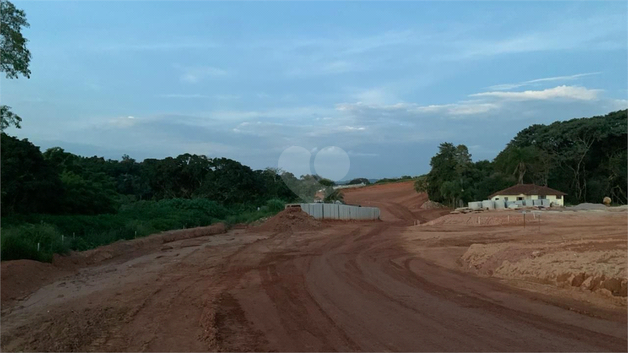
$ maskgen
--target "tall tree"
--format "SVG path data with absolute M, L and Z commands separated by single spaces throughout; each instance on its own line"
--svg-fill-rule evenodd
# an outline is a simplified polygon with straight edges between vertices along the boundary
M 34 145 L 26 139 L 20 140 L 2 133 L 0 139 L 1 143 L 0 154 L 0 167 L 2 183 L 1 196 L 1 210 L 3 215 L 14 213 L 59 213 L 59 200 L 63 198 L 63 188 L 58 174 L 53 165 L 42 156 L 38 146 Z
M 471 156 L 466 146 L 462 145 L 455 146 L 451 143 L 442 143 L 439 147 L 439 152 L 431 159 L 430 164 L 432 168 L 428 175 L 424 185 L 431 200 L 439 202 L 446 202 L 453 206 L 461 199 L 465 199 L 465 187 L 470 186 L 471 182 L 467 180 L 472 167 Z
M 31 55 L 26 46 L 28 40 L 22 35 L 21 30 L 29 27 L 24 11 L 16 8 L 10 1 L 2 0 L 0 3 L 0 71 L 5 73 L 7 78 L 14 79 L 21 75 L 30 78 L 30 71 L 29 67 Z M 13 125 L 20 129 L 21 117 L 11 111 L 11 107 L 4 105 L 0 105 L 0 130 L 3 130 L 9 126 Z

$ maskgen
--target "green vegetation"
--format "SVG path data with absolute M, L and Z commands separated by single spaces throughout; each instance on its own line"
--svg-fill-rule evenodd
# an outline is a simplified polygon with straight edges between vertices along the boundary
M 413 180 L 418 177 L 413 177 L 408 175 L 404 175 L 399 178 L 385 178 L 377 180 L 374 184 L 384 184 L 391 183 L 408 181 Z
M 334 203 L 338 201 L 339 202 L 344 203 L 344 195 L 341 190 L 337 189 L 338 190 L 333 190 L 328 193 L 325 197 L 323 201 L 325 203 Z
M 351 180 L 346 184 L 349 185 L 363 184 L 367 185 L 371 184 L 370 181 L 366 178 L 356 178 Z
M 284 208 L 284 201 L 273 198 L 260 207 L 242 205 L 227 207 L 206 199 L 165 199 L 157 201 L 140 201 L 121 206 L 118 212 L 114 214 L 82 215 L 18 214 L 3 217 L 1 252 L 2 260 L 23 259 L 30 259 L 42 261 L 50 261 L 54 253 L 64 254 L 70 250 L 83 251 L 123 239 L 132 239 L 167 230 L 189 228 L 208 225 L 222 220 L 229 225 L 240 223 L 248 223 L 264 217 L 272 216 Z M 36 251 L 38 242 L 41 250 Z
M 13 79 L 18 78 L 20 74 L 30 79 L 30 71 L 29 67 L 31 55 L 26 46 L 27 39 L 22 36 L 21 29 L 29 27 L 24 11 L 16 8 L 11 2 L 4 0 L 0 2 L 0 72 L 4 72 L 7 79 Z M 22 120 L 18 115 L 12 112 L 10 107 L 5 105 L 0 105 L 0 130 L 3 130 L 12 125 L 19 128 Z
M 230 159 L 184 154 L 174 158 L 150 159 L 138 162 L 128 156 L 123 156 L 121 160 L 106 160 L 101 157 L 80 157 L 57 147 L 42 152 L 26 139 L 20 140 L 2 133 L 1 141 L 2 213 L 2 260 L 25 258 L 49 261 L 54 253 L 62 253 L 69 250 L 84 250 L 123 239 L 130 239 L 161 231 L 208 225 L 220 221 L 230 224 L 251 222 L 274 214 L 283 209 L 284 204 L 299 199 L 283 180 L 292 180 L 292 185 L 299 194 L 312 199 L 319 188 L 320 177 L 307 175 L 300 178 L 274 169 L 254 170 Z
M 623 110 L 596 117 L 575 119 L 556 122 L 549 125 L 533 125 L 519 132 L 515 137 L 493 161 L 483 161 L 473 162 L 466 146 L 444 143 L 439 146 L 439 151 L 431 160 L 431 172 L 424 178 L 419 178 L 415 183 L 415 190 L 427 192 L 431 200 L 454 206 L 470 201 L 486 199 L 490 194 L 518 183 L 531 183 L 550 187 L 567 193 L 566 203 L 575 204 L 583 202 L 602 202 L 603 197 L 610 196 L 614 203 L 627 204 L 627 129 L 627 111 Z

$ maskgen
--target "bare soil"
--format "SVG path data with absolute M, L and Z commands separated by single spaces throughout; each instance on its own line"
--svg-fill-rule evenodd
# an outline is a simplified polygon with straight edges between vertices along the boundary
M 446 209 L 421 209 L 427 196 L 415 193 L 410 182 L 344 190 L 347 203 L 381 207 L 382 222 L 317 223 L 287 211 L 261 226 L 179 240 L 135 250 L 91 264 L 75 265 L 74 271 L 45 284 L 22 287 L 29 295 L 4 305 L 5 278 L 11 278 L 11 267 L 2 263 L 3 296 L 1 349 L 5 351 L 626 351 L 626 306 L 614 301 L 622 296 L 605 296 L 590 290 L 525 279 L 518 275 L 521 269 L 503 269 L 514 276 L 498 275 L 506 260 L 513 264 L 565 252 L 584 254 L 625 249 L 626 214 L 601 213 L 577 219 L 548 216 L 539 233 L 516 225 L 470 225 L 466 221 L 432 224 L 428 223 L 450 212 Z M 566 262 L 563 257 L 550 258 L 534 265 L 553 273 L 545 264 Z M 621 269 L 624 265 L 614 256 L 594 258 Z M 282 225 L 283 216 L 295 224 L 305 224 L 301 230 Z M 492 268 L 492 274 L 467 265 L 475 260 L 483 268 Z M 512 246 L 505 254 L 494 256 Z
M 300 207 L 291 207 L 280 212 L 276 215 L 270 218 L 260 225 L 251 229 L 251 230 L 276 232 L 316 230 L 322 228 L 323 224 L 306 213 L 302 211 Z

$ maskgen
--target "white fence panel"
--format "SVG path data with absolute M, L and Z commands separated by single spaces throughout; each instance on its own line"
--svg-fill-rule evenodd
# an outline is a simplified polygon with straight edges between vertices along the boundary
M 379 208 L 373 207 L 365 207 L 353 206 L 338 204 L 306 203 L 300 204 L 302 210 L 317 219 L 329 219 L 352 220 L 375 220 L 380 218 L 380 212 Z

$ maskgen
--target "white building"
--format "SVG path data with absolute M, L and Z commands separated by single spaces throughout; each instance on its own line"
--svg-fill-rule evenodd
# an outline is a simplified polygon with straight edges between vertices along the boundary
M 494 201 L 511 201 L 524 200 L 547 199 L 554 205 L 564 206 L 564 196 L 568 194 L 550 188 L 545 186 L 540 186 L 532 184 L 519 184 L 497 192 L 496 192 L 489 196 L 490 199 Z

